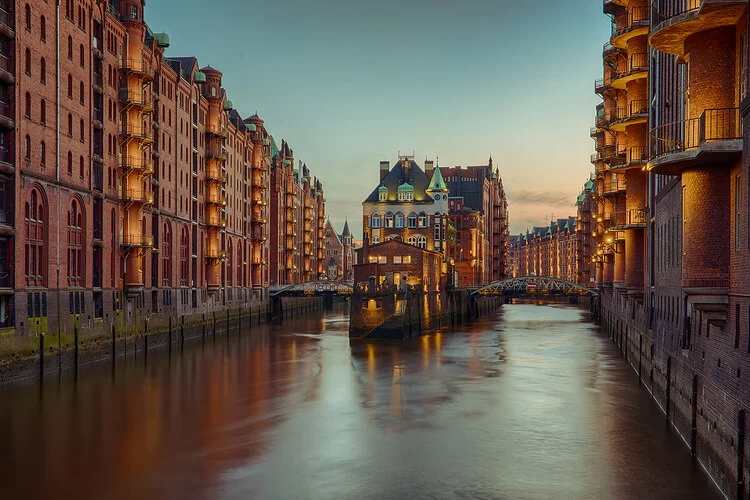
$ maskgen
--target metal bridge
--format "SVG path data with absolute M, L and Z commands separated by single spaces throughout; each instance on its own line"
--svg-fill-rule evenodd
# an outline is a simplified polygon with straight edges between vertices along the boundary
M 590 295 L 595 296 L 599 293 L 597 289 L 588 288 L 573 282 L 556 278 L 544 276 L 523 276 L 496 281 L 471 292 L 473 296 L 480 295 L 526 296 L 582 295 Z
M 280 297 L 315 296 L 351 295 L 353 292 L 353 284 L 341 281 L 321 280 L 282 286 L 271 287 L 270 292 L 270 297 Z

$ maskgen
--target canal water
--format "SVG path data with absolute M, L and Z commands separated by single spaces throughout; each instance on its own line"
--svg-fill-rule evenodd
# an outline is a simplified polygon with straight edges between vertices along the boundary
M 346 313 L 335 311 L 317 319 L 296 319 L 281 326 L 254 326 L 251 334 L 224 336 L 186 345 L 184 350 L 131 358 L 112 374 L 110 368 L 86 368 L 76 384 L 65 376 L 60 383 L 0 389 L 0 498 L 192 499 L 311 499 L 452 498 L 511 499 L 581 498 L 644 499 L 708 499 L 721 497 L 703 471 L 691 460 L 685 444 L 667 428 L 660 411 L 614 346 L 589 322 L 586 313 L 570 306 L 514 304 L 468 325 L 408 341 L 349 344 Z

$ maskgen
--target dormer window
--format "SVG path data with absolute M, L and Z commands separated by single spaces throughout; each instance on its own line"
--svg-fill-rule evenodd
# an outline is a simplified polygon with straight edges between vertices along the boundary
M 380 192 L 379 195 L 379 201 L 386 201 L 387 199 L 387 192 Z
M 130 15 L 131 19 L 136 20 L 138 19 L 138 10 L 137 6 L 133 5 L 131 7 Z
M 413 186 L 407 183 L 403 183 L 398 188 L 398 193 L 397 198 L 399 202 L 413 201 L 414 197 L 414 190 Z

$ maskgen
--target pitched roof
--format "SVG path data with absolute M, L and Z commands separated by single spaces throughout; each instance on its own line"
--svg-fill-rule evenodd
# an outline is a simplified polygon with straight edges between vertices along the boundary
M 434 168 L 432 179 L 427 189 L 428 192 L 448 192 L 449 190 L 442 176 L 440 168 Z
M 396 201 L 398 188 L 402 184 L 407 182 L 414 187 L 414 203 L 427 202 L 432 203 L 432 199 L 426 194 L 426 190 L 431 181 L 416 162 L 412 160 L 404 160 L 397 162 L 385 177 L 363 202 L 378 202 L 378 188 L 382 185 L 388 188 L 389 193 L 388 198 L 389 201 Z M 407 169 L 404 168 L 404 162 L 407 162 Z
M 348 224 L 348 220 L 346 220 L 345 223 L 342 234 L 342 236 L 346 237 L 349 236 L 350 238 L 351 234 L 350 229 Z

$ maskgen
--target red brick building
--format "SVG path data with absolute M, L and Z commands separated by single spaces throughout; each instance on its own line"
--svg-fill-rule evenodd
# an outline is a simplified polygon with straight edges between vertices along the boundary
M 264 302 L 271 281 L 313 279 L 322 273 L 324 205 L 321 185 L 305 168 L 295 172 L 290 148 L 274 149 L 275 141 L 256 114 L 244 120 L 222 87 L 222 72 L 209 66 L 201 67 L 194 57 L 168 57 L 169 37 L 152 31 L 146 23 L 143 0 L 34 2 L 0 1 L 0 227 L 0 327 L 18 335 L 69 329 L 74 323 L 84 330 L 107 332 L 112 324 L 122 328 L 142 319 L 251 307 Z M 268 207 L 272 187 L 284 194 L 276 207 Z M 277 247 L 287 251 L 292 234 L 294 253 L 275 254 Z M 284 243 L 269 247 L 272 233 Z M 55 50 L 60 47 L 59 69 Z M 273 217 L 284 221 L 274 225 Z
M 341 234 L 338 234 L 330 220 L 327 220 L 325 227 L 325 253 L 324 262 L 326 265 L 325 273 L 329 279 L 338 280 L 345 280 L 349 281 L 353 279 L 353 266 L 357 264 L 357 258 L 356 245 L 354 241 L 347 220 Z
M 749 153 L 743 141 L 748 128 L 748 2 L 604 0 L 604 12 L 612 18 L 612 36 L 603 49 L 604 76 L 595 83 L 595 91 L 602 96 L 592 131 L 597 151 L 592 158 L 597 172 L 596 280 L 602 292 L 602 316 L 606 328 L 639 371 L 641 378 L 701 463 L 728 497 L 747 497 L 750 456 L 746 413 L 750 405 L 749 384 L 743 382 L 750 372 L 750 226 L 748 222 Z
M 438 292 L 445 289 L 446 281 L 446 275 L 443 271 L 443 253 L 428 250 L 406 243 L 397 238 L 373 245 L 364 244 L 362 249 L 363 263 L 354 266 L 354 283 L 362 288 L 369 284 L 370 276 L 375 276 L 375 284 L 383 289 L 394 288 L 400 290 L 406 285 L 426 292 Z

